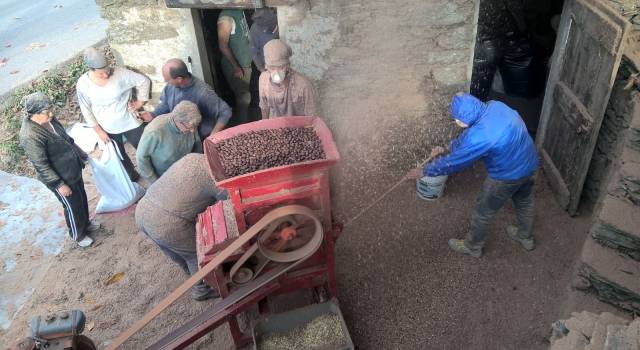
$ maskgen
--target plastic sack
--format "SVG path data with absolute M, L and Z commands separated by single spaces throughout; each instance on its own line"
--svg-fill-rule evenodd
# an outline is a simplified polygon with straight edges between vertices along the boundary
M 93 128 L 87 124 L 83 123 L 75 123 L 67 132 L 74 140 L 75 144 L 79 146 L 84 152 L 89 153 L 95 150 L 96 145 L 99 141 L 99 137 Z
M 144 194 L 144 189 L 138 184 L 131 181 L 122 163 L 122 156 L 113 141 L 107 143 L 104 151 L 99 161 L 90 157 L 89 162 L 91 167 L 95 184 L 101 196 L 96 208 L 96 213 L 102 213 L 118 211 L 126 208 L 137 202 Z

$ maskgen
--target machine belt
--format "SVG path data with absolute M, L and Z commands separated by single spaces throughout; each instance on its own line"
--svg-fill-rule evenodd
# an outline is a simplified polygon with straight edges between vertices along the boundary
M 109 346 L 106 350 L 115 350 L 145 326 L 165 309 L 173 303 L 193 286 L 200 281 L 259 233 L 272 222 L 283 217 L 293 215 L 303 215 L 313 219 L 316 227 L 323 227 L 311 209 L 307 207 L 299 205 L 288 205 L 273 210 L 268 213 L 235 240 L 227 247 L 219 253 L 208 263 L 176 289 L 144 316 L 123 333 L 118 336 Z M 240 288 L 219 303 L 219 305 L 226 305 L 217 311 L 218 313 L 237 302 L 262 286 L 268 283 L 294 266 L 303 261 L 314 253 L 314 250 L 306 256 L 293 262 L 283 264 L 266 273 Z M 233 296 L 233 300 L 226 301 Z M 213 309 L 218 309 L 217 306 Z

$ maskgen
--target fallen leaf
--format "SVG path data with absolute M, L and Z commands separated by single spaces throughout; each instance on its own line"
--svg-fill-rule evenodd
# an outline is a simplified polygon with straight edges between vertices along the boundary
M 6 43 L 5 48 L 8 48 L 12 46 L 12 44 L 7 44 Z
M 94 329 L 95 325 L 96 324 L 92 321 L 93 322 L 89 322 L 86 327 L 87 331 L 90 331 Z
M 92 311 L 96 311 L 102 308 L 103 306 L 102 304 L 98 304 L 94 306 L 89 310 Z
M 0 59 L 0 68 L 6 65 L 8 63 L 6 63 L 8 60 L 8 58 L 4 57 L 5 58 Z
M 20 72 L 19 70 L 13 70 L 15 71 L 11 71 L 10 74 L 12 75 L 16 74 Z
M 122 280 L 125 274 L 123 273 L 125 272 L 118 272 L 111 276 L 105 283 L 106 286 L 116 283 Z

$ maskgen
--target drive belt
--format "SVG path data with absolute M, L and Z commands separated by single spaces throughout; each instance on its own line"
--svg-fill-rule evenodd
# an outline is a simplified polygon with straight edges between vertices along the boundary
M 289 270 L 312 255 L 321 245 L 316 242 L 322 242 L 322 225 L 312 210 L 307 207 L 299 205 L 288 205 L 273 210 L 268 213 L 219 253 L 208 263 L 176 289 L 150 311 L 113 341 L 106 350 L 115 350 L 144 327 L 192 287 L 199 282 L 232 255 L 273 222 L 288 216 L 300 215 L 312 220 L 316 230 L 313 240 L 306 246 L 312 249 L 300 249 L 299 259 L 279 266 L 271 273 L 265 273 L 262 278 L 258 278 L 235 291 L 221 301 L 221 307 L 218 312 L 224 311 L 228 306 L 232 305 Z

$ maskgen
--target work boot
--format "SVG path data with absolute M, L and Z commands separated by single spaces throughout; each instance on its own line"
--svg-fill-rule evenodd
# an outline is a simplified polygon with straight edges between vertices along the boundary
M 516 226 L 510 225 L 508 226 L 507 226 L 505 230 L 509 238 L 519 243 L 525 250 L 530 251 L 534 250 L 535 248 L 535 242 L 533 238 L 525 239 L 519 237 L 518 233 L 518 229 Z
M 213 298 L 216 298 L 220 296 L 217 290 L 211 288 L 202 281 L 192 287 L 191 293 L 192 299 L 198 301 L 202 301 Z
M 450 249 L 458 253 L 469 255 L 476 258 L 480 258 L 482 255 L 482 250 L 481 248 L 472 250 L 465 245 L 464 240 L 456 239 L 450 239 L 448 242 Z

